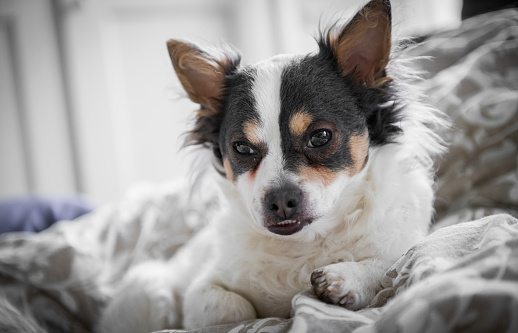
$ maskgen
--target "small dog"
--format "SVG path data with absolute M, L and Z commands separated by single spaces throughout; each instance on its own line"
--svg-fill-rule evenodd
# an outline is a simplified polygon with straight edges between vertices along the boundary
M 435 131 L 447 123 L 439 112 L 423 103 L 412 82 L 415 75 L 402 65 L 406 60 L 396 57 L 397 49 L 392 50 L 390 1 L 371 0 L 345 25 L 337 23 L 320 35 L 318 52 L 307 55 L 277 56 L 252 66 L 241 66 L 239 54 L 232 50 L 205 50 L 195 44 L 171 39 L 167 44 L 175 71 L 189 98 L 200 105 L 194 128 L 190 133 L 190 143 L 204 147 L 212 154 L 217 171 L 222 175 L 221 188 L 226 201 L 220 215 L 201 231 L 167 263 L 151 262 L 140 264 L 128 273 L 104 311 L 99 326 L 100 332 L 140 332 L 170 328 L 196 328 L 266 317 L 289 317 L 294 294 L 311 288 L 321 300 L 353 310 L 365 308 L 380 289 L 382 275 L 411 245 L 426 234 L 433 212 L 433 158 L 443 151 L 444 145 Z

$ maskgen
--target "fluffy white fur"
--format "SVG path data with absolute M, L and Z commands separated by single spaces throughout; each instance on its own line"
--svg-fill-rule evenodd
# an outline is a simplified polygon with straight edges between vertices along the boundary
M 98 332 L 141 332 L 173 327 L 196 328 L 263 317 L 289 317 L 291 309 L 291 300 L 295 294 L 310 288 L 312 273 L 317 293 L 325 294 L 328 300 L 354 310 L 366 306 L 380 288 L 380 280 L 387 268 L 415 242 L 426 234 L 432 214 L 433 189 L 432 158 L 443 150 L 442 142 L 433 129 L 446 124 L 437 111 L 421 102 L 421 95 L 413 87 L 400 84 L 399 89 L 406 102 L 400 127 L 404 130 L 395 143 L 369 149 L 369 159 L 364 168 L 354 176 L 341 175 L 327 188 L 318 183 L 303 183 L 297 175 L 283 170 L 277 121 L 278 117 L 280 76 L 285 62 L 299 58 L 283 56 L 257 65 L 258 77 L 253 88 L 262 122 L 258 135 L 269 144 L 269 153 L 262 162 L 253 181 L 245 174 L 239 176 L 234 184 L 225 179 L 219 180 L 223 201 L 221 213 L 186 245 L 168 262 L 145 263 L 135 267 L 127 274 L 102 315 L 98 328 Z M 281 236 L 271 233 L 263 226 L 259 202 L 267 188 L 281 176 L 299 184 L 311 196 L 309 202 L 318 218 L 312 223 L 293 235 Z M 390 74 L 405 73 L 400 67 L 406 60 L 396 59 L 389 64 Z M 396 78 L 395 82 L 403 82 L 409 78 Z

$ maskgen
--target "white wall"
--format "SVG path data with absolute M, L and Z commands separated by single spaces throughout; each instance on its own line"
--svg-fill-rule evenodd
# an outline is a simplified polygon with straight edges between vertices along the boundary
M 63 83 L 54 24 L 50 1 L 19 0 L 13 1 L 1 0 L 0 5 L 0 197 L 7 197 L 33 192 L 51 194 L 63 194 L 72 192 L 75 188 L 74 167 Z

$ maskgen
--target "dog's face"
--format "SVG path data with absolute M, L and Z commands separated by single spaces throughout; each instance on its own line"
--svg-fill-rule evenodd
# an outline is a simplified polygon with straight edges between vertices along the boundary
M 279 56 L 252 66 L 239 66 L 239 56 L 230 51 L 207 52 L 192 44 L 175 40 L 168 41 L 168 45 L 175 70 L 190 98 L 202 106 L 198 112 L 196 126 L 191 135 L 192 143 L 210 145 L 221 165 L 224 176 L 236 186 L 256 224 L 272 233 L 285 236 L 298 233 L 302 230 L 321 229 L 334 220 L 333 216 L 343 191 L 349 183 L 367 165 L 369 146 L 388 142 L 398 129 L 394 124 L 398 119 L 390 109 L 379 108 L 390 99 L 384 89 L 389 83 L 385 70 L 390 52 L 390 5 L 388 1 L 375 0 L 367 4 L 342 30 L 335 26 L 320 40 L 320 52 L 304 56 Z
M 275 58 L 237 72 L 228 80 L 229 88 L 222 121 L 219 141 L 226 175 L 228 179 L 235 183 L 256 223 L 277 234 L 289 235 L 322 218 L 329 215 L 348 180 L 360 171 L 366 163 L 369 140 L 366 122 L 355 100 L 350 82 L 340 76 L 332 62 L 319 56 L 301 57 L 284 56 Z

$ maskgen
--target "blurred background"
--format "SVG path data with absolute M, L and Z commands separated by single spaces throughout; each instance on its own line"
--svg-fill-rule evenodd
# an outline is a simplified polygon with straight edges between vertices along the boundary
M 97 203 L 117 201 L 132 184 L 143 181 L 160 182 L 184 177 L 191 168 L 191 157 L 180 149 L 183 133 L 190 127 L 196 106 L 185 98 L 171 65 L 165 45 L 168 38 L 186 38 L 205 44 L 229 43 L 242 52 L 244 63 L 252 63 L 279 53 L 311 52 L 316 46 L 313 37 L 317 35 L 319 26 L 342 16 L 348 17 L 367 1 L 352 0 L 0 0 L 0 199 L 16 197 L 28 194 L 59 196 L 81 193 Z M 460 25 L 462 0 L 393 0 L 394 33 L 403 36 L 419 36 Z

